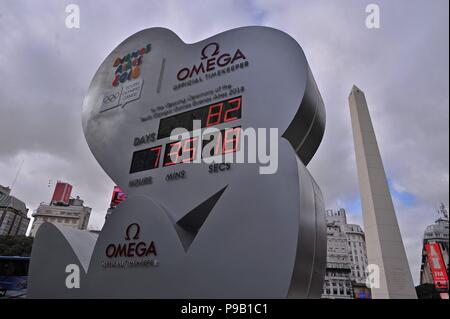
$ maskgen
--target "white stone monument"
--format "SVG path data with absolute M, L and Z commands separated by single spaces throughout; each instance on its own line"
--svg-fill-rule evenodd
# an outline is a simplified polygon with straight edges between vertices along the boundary
M 377 299 L 397 298 L 395 299 L 417 298 L 413 283 L 394 208 L 376 139 L 364 93 L 354 85 L 348 98 L 349 102 L 359 182 L 360 193 L 362 205 L 368 259 L 368 263 L 378 265 L 380 273 L 378 277 L 374 274 L 368 274 L 379 278 L 379 284 L 372 288 L 372 298 Z

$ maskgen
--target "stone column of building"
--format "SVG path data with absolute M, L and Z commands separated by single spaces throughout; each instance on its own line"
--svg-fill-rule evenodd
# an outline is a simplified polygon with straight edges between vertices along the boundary
M 413 283 L 394 208 L 376 139 L 364 93 L 354 85 L 348 98 L 349 102 L 359 183 L 363 214 L 368 260 L 369 264 L 375 264 L 380 268 L 379 287 L 372 287 L 372 295 L 373 299 L 396 298 L 417 298 Z

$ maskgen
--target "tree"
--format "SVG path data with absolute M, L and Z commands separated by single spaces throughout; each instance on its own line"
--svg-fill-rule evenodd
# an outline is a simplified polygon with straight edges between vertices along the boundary
M 435 284 L 423 284 L 416 287 L 416 292 L 418 296 L 418 299 L 441 299 L 441 298 L 438 291 L 436 289 L 434 285 Z
M 0 256 L 31 256 L 31 250 L 33 242 L 33 238 L 24 236 L 0 236 Z

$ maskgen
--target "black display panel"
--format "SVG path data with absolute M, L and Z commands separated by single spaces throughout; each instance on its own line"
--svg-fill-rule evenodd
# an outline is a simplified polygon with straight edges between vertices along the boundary
M 212 134 L 208 137 L 203 136 L 202 153 L 202 157 L 204 158 L 216 156 L 221 155 L 228 153 L 233 153 L 239 150 L 240 145 L 241 131 L 241 126 L 236 126 L 238 127 L 227 128 L 220 131 Z M 214 142 L 213 147 L 210 147 L 210 154 L 204 154 L 204 150 L 206 146 Z
M 228 128 L 216 132 L 210 135 L 215 135 L 215 137 L 210 136 L 210 138 L 203 138 L 201 148 L 199 151 L 198 145 L 199 137 L 192 137 L 182 140 L 173 142 L 166 144 L 164 155 L 163 167 L 193 161 L 199 157 L 197 156 L 203 156 L 203 158 L 226 154 L 227 153 L 235 153 L 240 147 L 241 128 L 239 125 L 238 127 Z M 210 143 L 214 143 L 210 148 L 211 152 L 208 154 L 203 154 L 204 148 Z M 201 151 L 201 154 L 197 154 Z
M 183 128 L 188 131 L 193 131 L 193 120 L 200 120 L 202 128 L 233 121 L 241 118 L 242 102 L 242 97 L 239 96 L 192 110 L 174 115 L 160 120 L 158 132 L 158 139 L 169 137 L 174 128 Z
M 130 174 L 142 171 L 150 170 L 159 167 L 160 157 L 161 155 L 162 145 L 150 148 L 137 151 L 133 153 L 132 161 L 130 170 Z
M 184 162 L 192 161 L 196 159 L 197 153 L 198 141 L 198 137 L 192 137 L 187 139 L 166 144 L 164 156 L 163 166 L 168 166 L 178 164 Z

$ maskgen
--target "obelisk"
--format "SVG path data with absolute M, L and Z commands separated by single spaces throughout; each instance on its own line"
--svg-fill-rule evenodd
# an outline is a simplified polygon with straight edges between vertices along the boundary
M 410 299 L 417 298 L 397 220 L 382 161 L 370 116 L 364 93 L 354 85 L 349 96 L 349 102 L 359 182 L 359 186 L 362 206 L 368 259 L 368 264 L 377 265 L 379 270 L 379 278 L 376 270 L 368 275 L 372 285 L 372 298 L 377 299 L 393 298 L 398 299 Z

